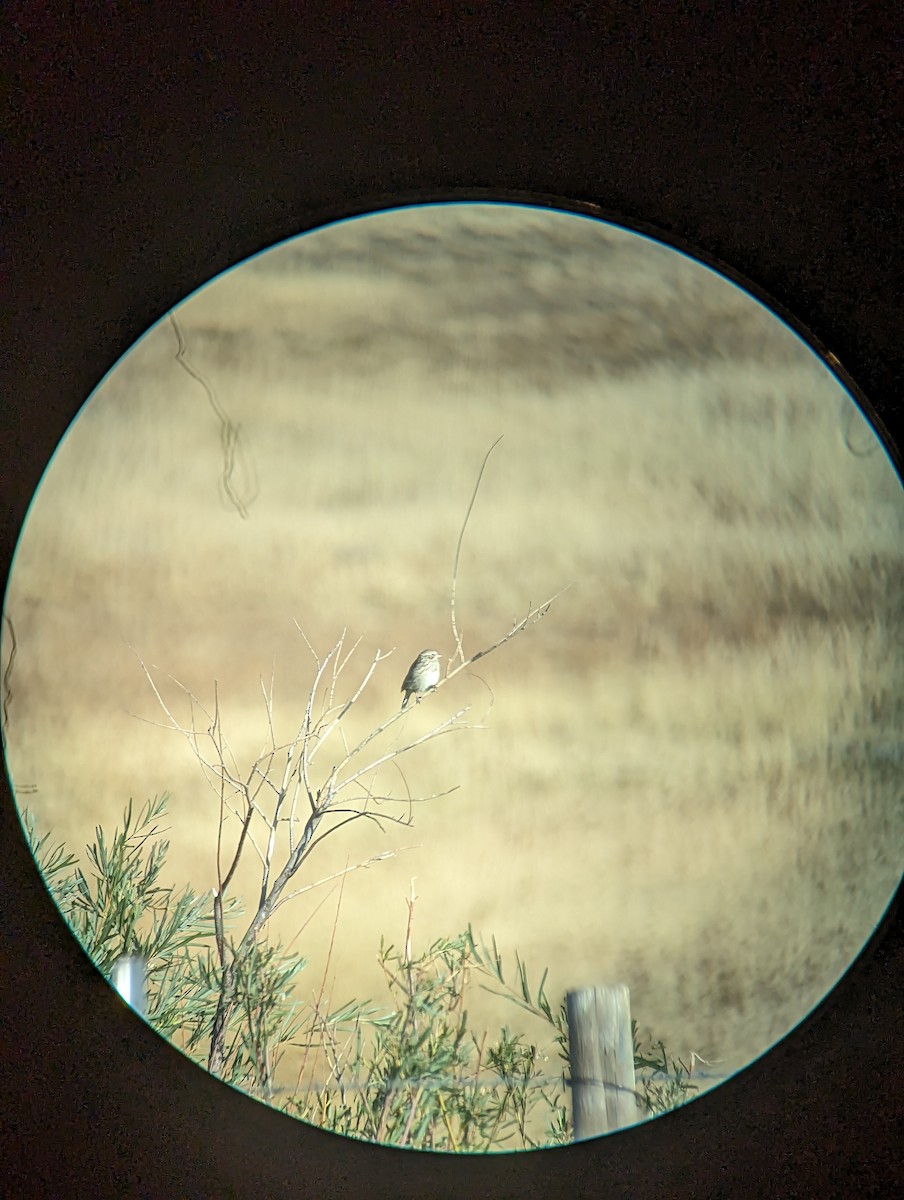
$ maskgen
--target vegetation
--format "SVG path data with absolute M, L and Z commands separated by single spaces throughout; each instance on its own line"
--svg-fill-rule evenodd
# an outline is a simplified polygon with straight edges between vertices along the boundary
M 572 1134 L 567 1098 L 568 1042 L 564 1006 L 549 1002 L 545 971 L 536 990 L 530 986 L 526 964 L 515 954 L 516 984 L 510 985 L 495 940 L 488 946 L 469 929 L 453 938 L 438 939 L 418 956 L 411 950 L 415 901 L 412 894 L 404 947 L 380 944 L 379 958 L 389 995 L 389 1004 L 352 1001 L 332 1011 L 299 1000 L 293 988 L 306 960 L 261 940 L 243 960 L 227 1025 L 220 1078 L 307 1121 L 346 1135 L 412 1148 L 466 1152 L 527 1148 L 570 1142 Z M 37 834 L 30 813 L 24 821 L 32 852 L 59 909 L 98 968 L 108 977 L 121 955 L 141 955 L 146 965 L 148 1023 L 206 1067 L 220 993 L 212 897 L 160 883 L 170 844 L 162 835 L 166 796 L 149 800 L 137 814 L 130 803 L 111 838 L 98 827 L 84 869 L 66 847 Z M 644 1051 L 634 1032 L 639 1108 L 651 1115 L 683 1103 L 693 1091 L 688 1068 L 670 1057 L 661 1043 Z M 506 1025 L 493 1035 L 470 1028 L 466 997 L 475 975 L 482 984 L 511 998 L 545 1038 L 532 1039 Z M 290 1044 L 307 1052 L 294 1087 L 280 1078 L 280 1061 Z M 239 905 L 231 903 L 225 915 L 229 924 L 241 920 Z M 317 1080 L 306 1065 L 327 1070 Z

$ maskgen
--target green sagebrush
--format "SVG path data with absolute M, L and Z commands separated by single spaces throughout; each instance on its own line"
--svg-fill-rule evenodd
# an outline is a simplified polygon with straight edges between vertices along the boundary
M 229 1018 L 222 1079 L 305 1120 L 346 1135 L 411 1148 L 466 1152 L 519 1149 L 572 1141 L 568 1103 L 568 1035 L 564 1004 L 554 1006 L 547 993 L 547 970 L 534 990 L 524 961 L 515 953 L 514 983 L 509 981 L 495 938 L 487 944 L 469 929 L 455 937 L 437 939 L 418 957 L 381 942 L 378 958 L 389 993 L 389 1006 L 351 1001 L 329 1012 L 295 998 L 295 984 L 307 960 L 266 942 L 255 943 L 238 961 L 237 1002 Z M 222 974 L 214 949 L 213 896 L 160 883 L 170 843 L 162 836 L 167 796 L 148 801 L 136 814 L 130 801 L 112 837 L 97 827 L 84 869 L 66 847 L 36 834 L 32 814 L 25 812 L 24 823 L 31 850 L 59 909 L 92 960 L 107 977 L 121 954 L 140 955 L 146 963 L 147 1022 L 201 1065 L 206 1065 Z M 633 1022 L 639 1110 L 651 1116 L 685 1102 L 695 1089 L 686 1066 L 669 1055 L 661 1041 L 642 1047 Z M 547 1037 L 533 1040 L 504 1026 L 495 1037 L 471 1029 L 465 998 L 474 976 L 484 989 L 511 1000 Z M 288 1048 L 315 1053 L 327 1066 L 326 1078 L 290 1088 L 277 1082 L 280 1063 Z M 225 907 L 229 924 L 242 915 L 234 900 Z

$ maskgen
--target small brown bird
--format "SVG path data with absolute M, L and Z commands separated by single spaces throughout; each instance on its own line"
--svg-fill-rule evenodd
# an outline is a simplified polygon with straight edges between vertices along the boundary
M 406 707 L 412 694 L 419 701 L 421 695 L 435 688 L 439 681 L 441 673 L 439 652 L 429 649 L 421 652 L 411 665 L 402 684 L 401 691 L 405 693 L 401 709 Z

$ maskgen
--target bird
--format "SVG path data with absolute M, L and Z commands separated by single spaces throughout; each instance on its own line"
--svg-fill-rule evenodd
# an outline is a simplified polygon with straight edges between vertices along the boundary
M 436 687 L 440 679 L 440 654 L 436 650 L 428 649 L 422 651 L 412 663 L 405 677 L 400 690 L 405 693 L 401 708 L 404 710 L 413 694 L 419 703 L 420 696 Z

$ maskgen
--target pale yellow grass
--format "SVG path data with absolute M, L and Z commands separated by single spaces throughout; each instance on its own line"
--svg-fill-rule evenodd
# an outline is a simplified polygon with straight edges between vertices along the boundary
M 127 797 L 172 793 L 170 880 L 212 887 L 216 800 L 181 739 L 146 722 L 162 719 L 130 647 L 150 665 L 169 701 L 180 704 L 171 673 L 210 705 L 216 679 L 225 729 L 241 762 L 251 762 L 266 738 L 260 679 L 274 677 L 277 729 L 288 737 L 301 717 L 312 664 L 294 620 L 323 654 L 344 630 L 363 641 L 350 670 L 360 675 L 377 649 L 397 649 L 345 723 L 351 737 L 394 711 L 406 665 L 426 645 L 452 653 L 447 594 L 455 544 L 480 461 L 500 433 L 464 542 L 457 598 L 468 651 L 499 637 L 530 605 L 571 584 L 541 623 L 410 713 L 412 731 L 469 702 L 476 728 L 439 739 L 405 763 L 411 792 L 457 791 L 414 810 L 412 830 L 361 824 L 324 845 L 304 882 L 394 846 L 416 847 L 347 880 L 329 977 L 335 1000 L 382 994 L 375 953 L 381 935 L 401 939 L 410 878 L 416 875 L 418 944 L 472 925 L 549 973 L 554 998 L 577 983 L 627 981 L 638 1021 L 678 1052 L 745 1063 L 801 1019 L 839 976 L 879 919 L 899 876 L 904 830 L 900 793 L 902 502 L 900 483 L 842 391 L 793 336 L 724 284 L 660 250 L 609 235 L 594 264 L 587 226 L 555 236 L 562 272 L 513 256 L 499 273 L 466 255 L 450 281 L 450 262 L 497 218 L 484 212 L 443 240 L 440 217 L 411 215 L 385 257 L 348 261 L 364 233 L 349 226 L 317 235 L 338 255 L 308 272 L 284 251 L 279 271 L 261 262 L 206 289 L 180 311 L 190 357 L 242 433 L 237 481 L 249 505 L 245 522 L 217 494 L 222 452 L 216 419 L 198 385 L 177 366 L 172 328 L 158 326 L 107 379 L 59 451 L 31 511 L 6 601 L 19 640 L 7 751 L 13 778 L 40 821 L 76 846 L 118 820 Z M 336 896 L 306 925 L 321 895 L 282 909 L 275 931 L 312 959 L 301 993 L 318 991 Z M 510 276 L 535 303 L 522 314 L 481 299 Z M 572 293 L 595 273 L 604 296 L 598 332 Z M 548 216 L 511 218 L 511 241 L 551 230 Z M 475 997 L 476 1016 L 520 1022 L 516 1012 Z M 841 433 L 853 423 L 871 454 L 852 455 Z M 406 785 L 392 772 L 380 784 L 402 796 Z M 253 895 L 251 863 L 240 879 Z

